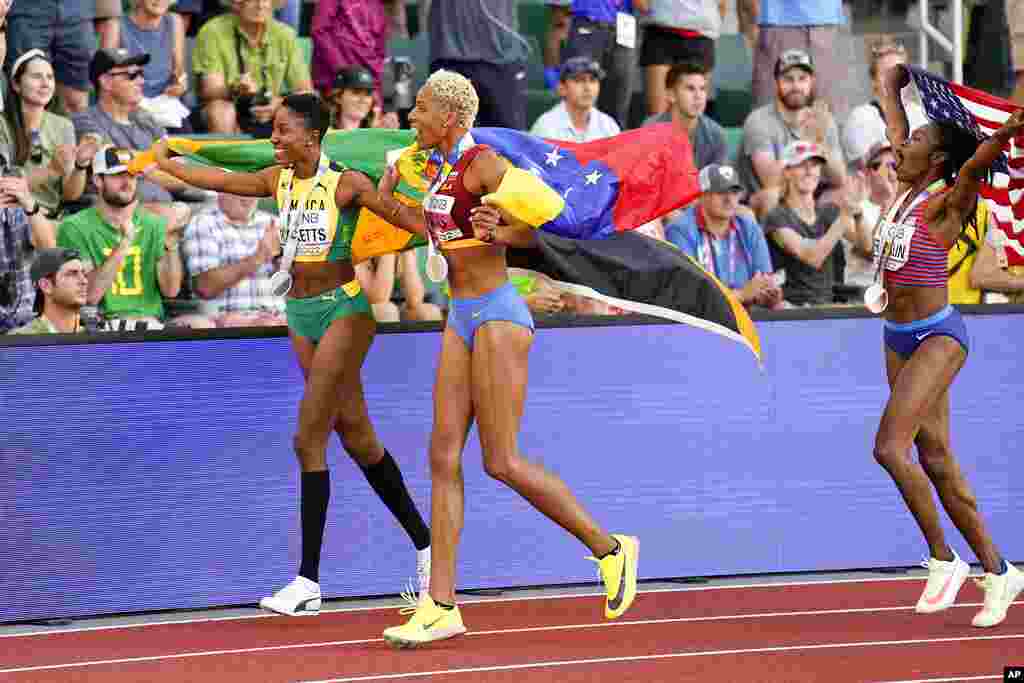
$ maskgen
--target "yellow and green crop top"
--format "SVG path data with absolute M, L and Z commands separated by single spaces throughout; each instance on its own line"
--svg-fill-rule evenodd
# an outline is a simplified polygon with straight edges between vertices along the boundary
M 319 179 L 315 188 L 309 191 L 315 178 L 300 179 L 294 177 L 294 169 L 284 168 L 279 175 L 276 196 L 280 216 L 285 216 L 284 205 L 290 183 L 294 183 L 291 193 L 291 202 L 295 208 L 299 199 L 305 196 L 305 205 L 299 217 L 293 220 L 297 227 L 298 242 L 295 261 L 305 263 L 350 260 L 351 248 L 359 207 L 354 204 L 342 209 L 337 208 L 335 200 L 337 186 L 345 167 L 333 162 L 329 168 Z

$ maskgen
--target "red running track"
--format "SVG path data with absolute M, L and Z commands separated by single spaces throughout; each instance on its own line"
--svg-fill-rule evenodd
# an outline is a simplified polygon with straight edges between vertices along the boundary
M 877 580 L 672 590 L 643 592 L 622 620 L 604 621 L 601 597 L 549 597 L 464 603 L 462 609 L 470 634 L 416 650 L 392 651 L 381 639 L 381 630 L 404 619 L 394 607 L 326 612 L 315 618 L 262 617 L 217 619 L 0 637 L 0 681 L 180 682 L 185 681 L 350 681 L 543 682 L 778 681 L 793 682 L 1002 680 L 1003 666 L 1024 664 L 1024 610 L 1018 604 L 999 628 L 975 629 L 969 622 L 980 606 L 981 591 L 968 583 L 954 608 L 936 615 L 916 615 L 911 608 L 923 586 L 923 580 Z

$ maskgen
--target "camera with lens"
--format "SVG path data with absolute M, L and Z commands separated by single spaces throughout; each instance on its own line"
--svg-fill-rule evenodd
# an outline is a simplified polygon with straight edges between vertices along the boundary
M 381 91 L 384 111 L 400 111 L 412 109 L 415 99 L 413 88 L 413 80 L 416 70 L 415 65 L 407 57 L 393 56 L 386 59 L 384 65 L 381 76 Z

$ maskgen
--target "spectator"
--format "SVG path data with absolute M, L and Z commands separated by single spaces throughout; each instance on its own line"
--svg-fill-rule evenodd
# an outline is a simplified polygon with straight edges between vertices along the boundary
M 54 73 L 51 63 L 40 49 L 31 49 L 13 62 L 2 122 L 3 136 L 12 148 L 12 164 L 24 170 L 34 197 L 46 209 L 48 218 L 57 218 L 64 202 L 78 200 L 85 190 L 89 165 L 97 147 L 96 139 L 85 140 L 80 147 L 76 147 L 74 127 L 70 120 L 45 110 L 55 94 Z
M 1005 0 L 1006 4 L 1005 9 L 1009 33 L 1011 55 L 1010 60 L 1013 70 L 1014 90 L 1012 94 L 1013 101 L 1018 104 L 1024 103 L 1024 0 Z
M 546 0 L 549 14 L 549 22 L 545 38 L 545 44 L 543 49 L 544 77 L 545 86 L 552 90 L 558 87 L 561 58 L 561 46 L 568 38 L 572 13 L 572 0 Z
M 313 84 L 319 91 L 327 93 L 332 87 L 337 74 L 349 67 L 360 67 L 371 72 L 373 83 L 370 90 L 379 90 L 381 83 L 381 74 L 387 54 L 387 44 L 390 34 L 392 21 L 385 2 L 381 0 L 322 0 L 317 3 L 311 26 L 311 35 L 313 44 L 312 67 Z
M 72 119 L 80 144 L 89 136 L 98 136 L 103 144 L 132 151 L 146 150 L 166 134 L 166 130 L 139 108 L 143 95 L 143 67 L 150 61 L 147 54 L 131 56 L 123 47 L 113 50 L 98 50 L 90 66 L 90 76 L 97 89 L 97 103 L 85 111 L 74 115 Z M 138 197 L 148 211 L 159 214 L 169 221 L 175 221 L 178 210 L 172 206 L 172 192 L 183 192 L 189 189 L 187 185 L 163 172 L 154 170 L 138 181 Z M 89 188 L 87 195 L 88 204 L 95 200 L 95 188 Z
M 601 80 L 606 76 L 599 63 L 591 58 L 581 56 L 567 60 L 561 68 L 558 93 L 562 99 L 560 103 L 537 118 L 530 131 L 534 135 L 545 138 L 570 142 L 581 143 L 616 135 L 621 132 L 619 126 L 612 117 L 594 107 L 601 90 Z
M 16 175 L 17 170 L 8 165 L 9 150 L 5 147 L 0 150 L 0 235 L 0 334 L 25 324 L 32 318 L 34 291 L 30 271 L 33 249 L 39 250 L 54 247 L 56 238 L 55 226 L 43 215 L 40 204 L 32 197 L 26 178 Z
M 70 113 L 82 112 L 88 107 L 90 83 L 89 74 L 90 59 L 94 50 L 92 21 L 95 15 L 95 0 L 20 0 L 12 4 L 10 0 L 4 0 L 3 5 L 10 8 L 8 16 L 6 35 L 10 36 L 9 53 L 16 58 L 35 47 L 55 56 L 56 77 L 59 94 L 65 110 Z
M 98 193 L 96 205 L 64 219 L 59 225 L 57 237 L 58 246 L 77 250 L 96 267 L 89 272 L 88 305 L 99 304 L 108 323 L 113 319 L 131 320 L 134 325 L 144 321 L 149 328 L 161 328 L 164 315 L 163 296 L 176 297 L 181 288 L 184 273 L 178 248 L 183 224 L 174 224 L 139 207 L 139 179 L 127 170 L 132 157 L 130 150 L 104 146 L 93 159 L 92 170 Z M 199 321 L 193 326 L 208 326 Z
M 425 251 L 426 247 L 421 247 L 414 250 L 408 250 L 400 253 L 398 263 L 398 278 L 401 289 L 402 301 L 400 308 L 401 319 L 411 321 L 438 321 L 443 319 L 441 307 L 434 303 L 427 300 L 426 288 L 422 278 L 419 256 Z
M 817 207 L 813 196 L 818 186 L 825 161 L 825 152 L 815 143 L 798 141 L 788 144 L 782 154 L 785 186 L 780 204 L 773 209 L 764 220 L 764 231 L 774 246 L 773 263 L 786 271 L 783 293 L 786 302 L 793 305 L 825 305 L 833 303 L 835 276 L 835 261 L 834 252 L 841 237 L 853 228 L 854 214 L 859 210 L 845 203 L 839 207 L 830 204 Z
M 761 228 L 750 215 L 738 213 L 742 189 L 736 171 L 730 166 L 713 164 L 706 167 L 699 173 L 698 179 L 702 195 L 697 204 L 686 209 L 679 218 L 666 226 L 666 239 L 687 254 L 730 289 L 744 305 L 750 306 L 755 304 L 771 308 L 781 303 L 783 293 L 775 282 L 768 246 Z
M 859 203 L 861 218 L 856 222 L 854 235 L 844 235 L 841 241 L 844 250 L 846 266 L 844 284 L 867 288 L 874 282 L 875 272 L 873 262 L 873 232 L 882 211 L 886 209 L 896 194 L 897 180 L 894 168 L 895 160 L 892 148 L 886 137 L 880 142 L 876 142 L 865 155 L 849 178 L 849 183 L 852 193 L 851 200 Z
M 887 40 L 871 45 L 869 69 L 872 91 L 872 100 L 857 106 L 851 111 L 842 129 L 842 147 L 846 158 L 851 164 L 861 160 L 873 145 L 887 139 L 883 112 L 879 103 L 883 85 L 882 80 L 883 74 L 896 65 L 906 63 L 907 59 L 906 49 L 900 44 Z
M 355 264 L 355 273 L 362 289 L 365 293 L 372 309 L 374 318 L 379 322 L 398 322 L 400 318 L 400 313 L 397 305 L 391 299 L 394 289 L 397 258 L 395 254 L 388 254 Z
M 122 0 L 95 0 L 95 8 L 94 25 L 100 49 L 113 49 L 119 47 L 121 42 L 120 31 L 123 8 Z
M 636 69 L 636 44 L 637 34 L 635 13 L 646 13 L 649 8 L 649 0 L 573 0 L 571 24 L 567 43 L 562 53 L 563 63 L 576 56 L 587 56 L 599 62 L 608 74 L 608 81 L 597 104 L 598 108 L 609 113 L 623 129 L 629 125 L 629 114 L 633 91 L 633 75 Z
M 516 0 L 431 0 L 429 15 L 430 71 L 445 69 L 460 73 L 472 82 L 479 96 L 479 109 L 475 126 L 495 126 L 521 130 L 526 128 L 527 59 L 530 45 L 512 28 L 516 25 Z
M 188 80 L 185 68 L 185 26 L 180 14 L 168 12 L 173 0 L 137 0 L 131 14 L 122 18 L 120 47 L 126 49 L 131 57 L 149 55 L 150 59 L 143 66 L 144 81 L 143 86 L 144 97 L 151 99 L 162 95 L 179 99 L 187 92 Z
M 257 198 L 243 197 L 219 193 L 216 208 L 193 218 L 185 229 L 183 240 L 183 253 L 187 273 L 191 279 L 192 290 L 200 299 L 199 312 L 209 317 L 211 323 L 219 327 L 262 326 L 285 325 L 283 297 L 273 297 L 270 279 L 276 269 L 273 262 L 281 253 L 279 226 L 271 214 L 257 209 Z
M 776 98 L 774 103 L 767 104 L 751 112 L 744 124 L 737 165 L 741 180 L 748 195 L 748 201 L 758 217 L 762 218 L 777 205 L 782 185 L 783 165 L 779 157 L 780 152 L 793 141 L 804 140 L 824 146 L 827 157 L 826 176 L 833 188 L 841 188 L 845 182 L 845 166 L 836 125 L 824 101 L 814 102 L 816 82 L 814 64 L 808 54 L 800 50 L 790 50 L 781 55 L 776 64 Z
M 36 289 L 34 311 L 38 315 L 32 321 L 21 327 L 12 330 L 9 334 L 36 334 L 75 333 L 81 331 L 80 320 L 80 310 L 86 303 L 88 288 L 88 279 L 85 267 L 77 250 L 71 249 L 52 248 L 38 251 L 30 269 L 31 280 Z
M 753 91 L 755 107 L 770 103 L 774 96 L 773 80 L 778 76 L 776 64 L 779 58 L 787 52 L 797 49 L 811 55 L 821 76 L 819 82 L 822 97 L 830 103 L 840 120 L 844 120 L 850 111 L 847 97 L 849 65 L 843 59 L 844 51 L 839 48 L 841 36 L 840 28 L 846 21 L 842 0 L 740 0 L 740 16 L 756 18 L 753 63 Z
M 983 292 L 995 292 L 1003 294 L 1010 303 L 1024 303 L 1024 266 L 1016 265 L 1009 265 L 1007 253 L 1006 235 L 1001 229 L 992 227 L 982 239 L 979 234 L 971 236 L 972 240 L 980 244 L 974 263 L 970 265 L 969 278 L 969 286 L 978 292 L 977 301 L 967 300 L 963 303 L 977 303 L 981 301 Z M 979 223 L 979 231 L 983 224 Z
M 712 164 L 727 164 L 728 146 L 723 128 L 716 122 L 704 114 L 707 103 L 709 72 L 702 64 L 694 62 L 676 63 L 669 69 L 665 78 L 665 90 L 670 106 L 668 110 L 647 119 L 643 125 L 672 122 L 677 131 L 688 136 L 693 152 L 695 167 L 700 170 Z
M 681 62 L 689 62 L 701 65 L 705 74 L 711 74 L 715 65 L 715 43 L 721 32 L 721 25 L 726 12 L 725 0 L 690 0 L 683 2 L 676 0 L 650 0 L 650 8 L 640 58 L 640 65 L 645 71 L 647 110 L 652 116 L 666 111 L 671 103 L 667 95 L 667 77 L 672 65 Z
M 984 280 L 986 275 L 986 266 L 994 261 L 999 262 L 994 246 L 990 244 L 988 204 L 984 201 L 978 201 L 976 207 L 975 224 L 964 230 L 953 245 L 948 256 L 948 287 L 950 304 L 975 304 L 984 303 L 986 289 L 995 289 L 979 286 L 979 279 Z M 983 251 L 987 251 L 986 262 L 980 269 L 977 265 Z M 1001 247 L 998 254 L 1003 254 Z
M 261 138 L 269 137 L 272 126 L 272 117 L 284 94 L 311 91 L 312 85 L 309 69 L 297 42 L 295 30 L 274 19 L 270 0 L 235 0 L 233 11 L 210 19 L 199 32 L 192 56 L 192 67 L 199 81 L 199 93 L 207 126 L 211 132 L 232 134 L 242 132 Z
M 339 130 L 351 130 L 359 128 L 373 127 L 377 120 L 374 100 L 375 84 L 372 74 L 362 67 L 344 67 L 336 76 L 331 94 L 331 101 L 334 107 L 334 120 L 333 127 Z M 397 127 L 397 121 L 392 121 L 393 124 L 386 127 Z

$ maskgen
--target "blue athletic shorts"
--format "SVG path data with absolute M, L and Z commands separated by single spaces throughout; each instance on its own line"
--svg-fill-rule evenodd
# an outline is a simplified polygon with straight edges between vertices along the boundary
M 474 298 L 450 299 L 447 324 L 465 341 L 468 348 L 472 350 L 475 332 L 483 323 L 491 321 L 509 321 L 526 327 L 533 332 L 535 328 L 532 316 L 525 302 L 510 281 L 482 296 Z
M 923 341 L 930 336 L 948 336 L 957 340 L 969 354 L 969 343 L 965 324 L 959 311 L 950 305 L 947 306 L 935 314 L 924 319 L 908 323 L 897 324 L 886 321 L 884 325 L 884 340 L 887 347 L 897 353 L 904 359 L 908 359 Z

